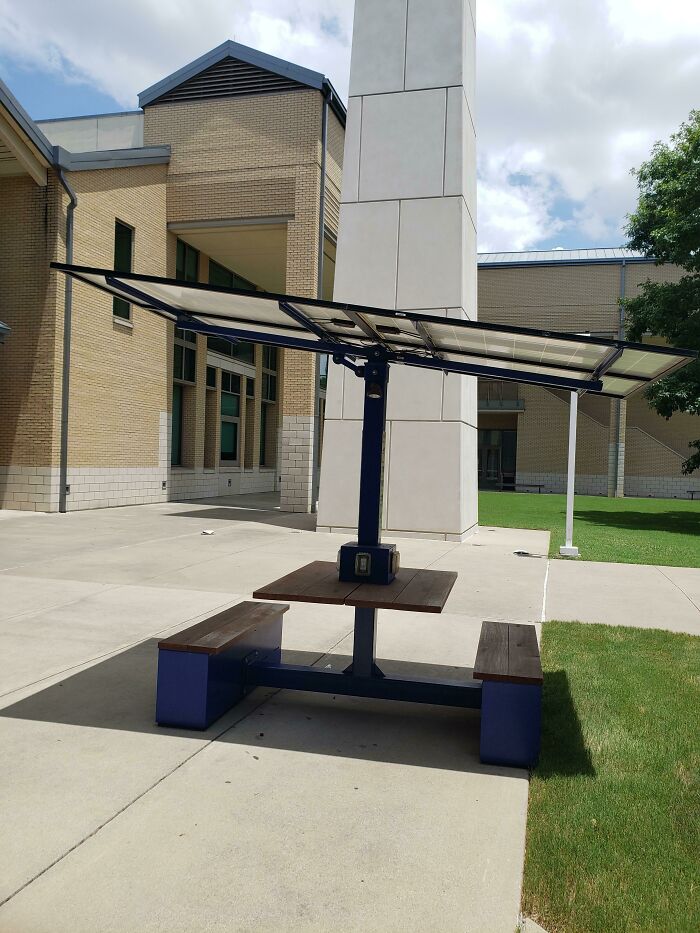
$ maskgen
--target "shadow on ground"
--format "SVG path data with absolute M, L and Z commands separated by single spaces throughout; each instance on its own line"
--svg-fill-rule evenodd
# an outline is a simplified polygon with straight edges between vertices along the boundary
M 260 688 L 205 732 L 157 727 L 154 718 L 158 640 L 152 638 L 0 710 L 1 717 L 192 739 L 216 740 L 234 744 L 282 749 L 302 753 L 345 757 L 449 770 L 513 775 L 513 769 L 486 766 L 479 763 L 479 716 L 478 711 L 416 704 Z M 590 758 L 586 750 L 564 671 L 546 675 L 544 716 L 542 777 L 558 774 L 593 774 Z M 404 677 L 472 681 L 472 669 L 380 659 L 384 672 Z M 284 662 L 343 669 L 350 659 L 346 657 L 286 651 Z
M 565 670 L 544 672 L 542 726 L 542 742 L 540 760 L 535 772 L 539 778 L 545 779 L 557 776 L 569 776 L 580 775 L 594 777 L 595 772 L 589 750 L 586 746 L 580 722 L 570 690 L 568 678 Z
M 461 771 L 488 771 L 510 773 L 507 769 L 489 769 L 478 762 L 478 715 L 473 711 L 289 691 L 277 692 L 261 687 L 204 732 L 157 727 L 154 718 L 158 640 L 151 639 L 120 653 L 0 710 L 0 717 L 149 734 L 161 737 L 173 736 L 276 748 L 312 754 L 339 756 Z M 382 660 L 385 672 L 405 676 L 471 680 L 471 670 Z M 348 665 L 349 657 L 286 651 L 282 660 L 292 664 L 330 664 L 339 671 Z
M 696 515 L 687 511 L 679 511 L 669 510 L 649 513 L 624 510 L 617 511 L 595 510 L 582 510 L 577 508 L 575 512 L 575 520 L 582 521 L 592 525 L 638 531 L 657 531 L 689 535 L 694 534 L 700 534 L 700 502 Z
M 168 513 L 170 517 L 179 519 L 186 518 L 201 520 L 223 520 L 239 522 L 250 522 L 308 531 L 316 531 L 316 514 L 283 512 L 278 509 L 250 508 L 232 505 L 207 505 L 212 500 L 202 500 L 202 507 L 192 511 L 180 511 Z

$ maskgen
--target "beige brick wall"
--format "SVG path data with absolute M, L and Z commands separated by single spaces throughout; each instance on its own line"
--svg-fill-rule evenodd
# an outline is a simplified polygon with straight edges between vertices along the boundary
M 484 321 L 568 332 L 618 333 L 621 268 L 619 264 L 584 264 L 567 266 L 522 266 L 479 270 L 479 318 Z M 688 441 L 700 435 L 700 417 L 676 414 L 668 422 L 655 413 L 639 393 L 628 401 L 624 451 L 627 494 L 642 494 L 675 494 L 689 480 L 681 478 L 679 454 L 688 455 Z M 527 407 L 518 419 L 518 475 L 532 477 L 541 476 L 557 482 L 566 472 L 568 409 L 564 395 L 541 390 L 520 388 Z M 600 397 L 585 396 L 580 400 L 579 437 L 577 448 L 577 474 L 586 476 L 589 483 L 597 489 L 607 473 L 610 450 L 611 401 Z M 644 281 L 677 281 L 683 273 L 676 267 L 643 263 L 627 263 L 625 275 L 625 295 L 633 298 Z M 561 404 L 552 403 L 558 397 Z
M 561 394 L 535 387 L 519 386 L 520 397 L 525 402 L 525 413 L 519 416 L 518 427 L 517 468 L 518 476 L 522 473 L 566 473 L 568 452 L 569 403 Z M 577 449 L 577 473 L 607 475 L 608 439 L 607 428 L 580 410 L 578 424 Z
M 300 164 L 318 165 L 321 113 L 319 92 L 310 90 L 248 97 L 151 105 L 145 109 L 144 145 L 170 144 L 172 152 L 169 170 L 168 217 L 169 222 L 291 215 L 295 212 L 295 188 L 297 168 Z
M 64 204 L 68 202 L 56 178 L 50 171 L 47 187 L 38 187 L 29 176 L 0 177 L 0 319 L 13 329 L 0 348 L 0 395 L 2 411 L 0 422 L 0 465 L 33 466 L 38 463 L 45 467 L 58 462 L 63 289 L 62 278 L 48 270 L 52 259 L 64 260 Z
M 166 322 L 149 312 L 133 306 L 131 328 L 113 318 L 111 297 L 76 281 L 73 296 L 73 328 L 69 431 L 69 467 L 158 467 L 161 414 L 169 410 L 172 367 L 172 343 Z M 112 268 L 114 256 L 114 228 L 115 218 L 134 228 L 133 272 L 166 275 L 166 165 L 140 167 L 72 173 L 69 179 L 79 198 L 75 216 L 74 261 L 78 264 Z

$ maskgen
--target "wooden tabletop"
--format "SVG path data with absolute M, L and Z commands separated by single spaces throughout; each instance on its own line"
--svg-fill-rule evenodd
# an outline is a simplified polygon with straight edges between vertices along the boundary
M 315 561 L 255 591 L 252 596 L 257 599 L 284 600 L 410 611 L 440 613 L 443 608 L 457 578 L 456 572 L 401 568 L 393 581 L 386 585 L 343 582 L 338 579 L 338 571 L 334 562 Z

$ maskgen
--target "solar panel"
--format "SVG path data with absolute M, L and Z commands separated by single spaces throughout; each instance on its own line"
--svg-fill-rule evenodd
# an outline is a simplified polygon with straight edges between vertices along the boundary
M 446 311 L 444 316 L 381 309 L 177 281 L 164 278 L 56 263 L 51 266 L 70 276 L 172 320 L 178 327 L 227 338 L 331 354 L 341 363 L 371 357 L 380 352 L 392 363 L 608 395 L 622 399 L 698 357 L 696 352 L 602 338 L 472 322 Z

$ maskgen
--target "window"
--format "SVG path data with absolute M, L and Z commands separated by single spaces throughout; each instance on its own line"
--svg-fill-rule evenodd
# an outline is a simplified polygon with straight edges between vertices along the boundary
M 255 392 L 255 380 L 247 377 L 246 384 L 246 394 L 247 398 L 254 398 Z
M 221 287 L 255 291 L 257 290 L 257 286 L 253 283 L 211 259 L 209 261 L 209 284 Z
M 114 260 L 113 266 L 116 272 L 131 272 L 133 259 L 133 241 L 134 229 L 116 220 L 115 224 L 114 243 Z M 120 297 L 113 296 L 113 316 L 129 321 L 131 315 L 129 303 Z
M 196 334 L 176 328 L 174 346 L 173 380 L 191 383 L 196 382 L 196 347 L 192 345 L 196 343 Z
M 222 462 L 233 463 L 239 462 L 240 408 L 240 376 L 222 370 L 221 377 L 222 390 L 221 395 L 221 452 L 220 457 Z
M 210 351 L 219 353 L 228 357 L 250 365 L 255 365 L 255 347 L 254 343 L 242 342 L 235 343 L 225 338 L 213 337 L 208 337 L 208 341 L 207 346 Z
M 214 367 L 208 366 L 206 368 L 206 386 L 209 388 L 216 388 L 216 370 Z
M 171 452 L 171 466 L 181 466 L 182 462 L 182 438 L 183 386 L 179 384 L 173 384 L 172 415 Z
M 178 239 L 177 242 L 176 267 L 176 278 L 181 281 L 194 282 L 198 282 L 199 251 L 190 246 L 182 240 Z
M 268 410 L 269 406 L 263 402 L 261 406 L 260 435 L 259 466 L 266 466 L 266 459 L 268 423 Z
M 322 391 L 327 389 L 328 363 L 329 359 L 328 355 L 319 355 L 319 387 Z
M 260 416 L 260 437 L 259 466 L 271 466 L 270 457 L 271 440 L 269 434 L 271 427 L 277 422 L 271 409 L 277 401 L 277 376 L 278 352 L 276 347 L 262 346 L 262 400 Z
M 277 347 L 263 346 L 263 352 L 262 397 L 263 402 L 277 402 Z
M 263 368 L 275 372 L 277 371 L 277 348 L 272 346 L 263 346 Z

